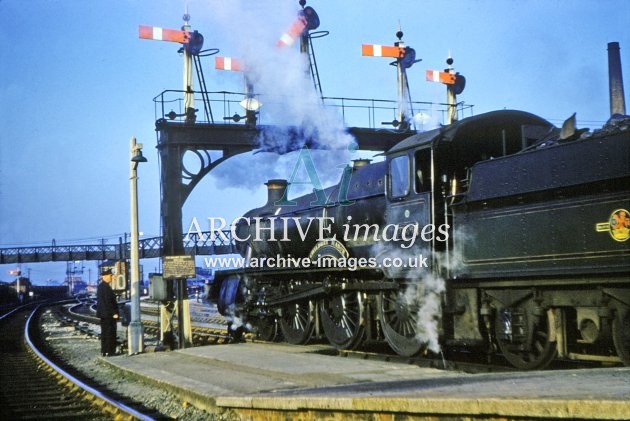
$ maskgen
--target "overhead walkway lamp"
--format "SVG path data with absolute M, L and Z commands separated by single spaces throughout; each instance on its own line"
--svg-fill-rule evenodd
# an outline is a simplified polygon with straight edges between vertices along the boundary
M 128 351 L 129 355 L 133 355 L 142 352 L 144 348 L 143 341 L 143 329 L 140 314 L 140 300 L 139 257 L 138 253 L 139 247 L 138 212 L 137 179 L 137 167 L 139 162 L 147 162 L 147 160 L 142 154 L 142 144 L 136 142 L 136 138 L 132 137 L 130 143 L 131 156 L 130 165 L 130 199 L 131 205 L 130 209 L 131 219 L 130 267 L 131 271 L 130 277 L 131 287 L 130 297 L 131 303 L 130 322 L 128 328 Z

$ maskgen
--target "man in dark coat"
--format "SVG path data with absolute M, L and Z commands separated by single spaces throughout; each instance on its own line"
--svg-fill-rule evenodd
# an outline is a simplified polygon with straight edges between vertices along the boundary
M 116 351 L 116 327 L 119 316 L 118 313 L 118 307 L 116 297 L 111 287 L 112 275 L 112 270 L 105 270 L 101 275 L 101 281 L 98 286 L 97 291 L 97 315 L 100 319 L 101 331 L 101 352 L 103 356 L 108 356 L 115 355 Z

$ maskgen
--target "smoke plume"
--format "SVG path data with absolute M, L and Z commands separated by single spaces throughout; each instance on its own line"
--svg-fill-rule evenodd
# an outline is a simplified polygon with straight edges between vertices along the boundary
M 299 39 L 290 47 L 279 48 L 276 42 L 297 18 L 298 3 L 293 0 L 266 2 L 226 1 L 212 0 L 207 3 L 212 13 L 206 16 L 213 30 L 230 34 L 230 46 L 225 55 L 239 58 L 246 64 L 244 74 L 262 104 L 259 121 L 262 131 L 257 141 L 260 150 L 280 154 L 298 150 L 304 146 L 313 149 L 326 149 L 346 151 L 341 153 L 328 154 L 329 159 L 336 159 L 328 163 L 322 163 L 324 167 L 334 168 L 339 162 L 340 154 L 348 162 L 348 149 L 355 141 L 346 131 L 341 116 L 334 110 L 324 108 L 311 80 L 307 56 L 299 51 Z M 242 185 L 251 189 L 253 177 L 257 187 L 268 178 L 288 178 L 277 158 L 263 157 L 262 164 L 254 163 L 263 154 L 247 157 L 248 177 L 243 177 L 242 164 L 239 172 L 230 171 L 230 165 L 219 176 L 226 179 L 231 186 Z M 333 179 L 337 179 L 342 172 L 335 170 Z M 263 169 L 261 178 L 254 170 Z

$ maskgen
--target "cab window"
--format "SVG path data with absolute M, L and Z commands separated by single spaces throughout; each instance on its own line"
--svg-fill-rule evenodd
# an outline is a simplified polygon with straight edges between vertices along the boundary
M 390 179 L 391 197 L 394 198 L 405 196 L 409 193 L 409 159 L 405 154 L 391 159 L 389 170 Z
M 431 187 L 431 149 L 425 149 L 416 151 L 415 156 L 415 191 L 418 193 L 430 191 Z

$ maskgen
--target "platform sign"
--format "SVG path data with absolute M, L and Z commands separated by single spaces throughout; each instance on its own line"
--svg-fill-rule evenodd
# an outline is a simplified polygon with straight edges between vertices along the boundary
M 196 272 L 194 256 L 183 255 L 179 256 L 163 256 L 163 279 L 179 279 L 192 278 L 196 276 Z

